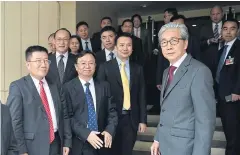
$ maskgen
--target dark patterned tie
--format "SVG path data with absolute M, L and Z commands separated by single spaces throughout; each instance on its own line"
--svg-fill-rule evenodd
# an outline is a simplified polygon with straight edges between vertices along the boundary
M 227 51 L 228 45 L 225 45 L 222 53 L 219 61 L 217 70 L 216 74 L 216 78 L 215 79 L 217 83 L 219 83 L 220 73 L 221 70 L 224 64 Z
M 63 82 L 64 72 L 64 60 L 63 62 L 64 55 L 60 55 L 61 58 L 60 59 L 58 63 L 58 70 L 61 83 Z
M 110 54 L 110 60 L 113 60 L 114 58 L 114 53 L 112 52 L 110 52 L 109 56 Z
M 166 88 L 169 86 L 173 79 L 174 74 L 174 70 L 175 71 L 177 67 L 173 66 L 170 66 L 168 74 L 168 78 L 167 87 Z
M 89 51 L 88 42 L 85 42 L 86 46 L 85 50 L 88 51 Z
M 98 127 L 97 122 L 96 113 L 95 111 L 93 99 L 89 88 L 90 83 L 87 82 L 85 85 L 86 87 L 85 95 L 86 99 L 86 102 L 88 106 L 88 128 L 92 131 L 98 131 Z
M 219 38 L 218 25 L 219 24 L 216 24 L 214 30 L 214 38 L 217 39 Z

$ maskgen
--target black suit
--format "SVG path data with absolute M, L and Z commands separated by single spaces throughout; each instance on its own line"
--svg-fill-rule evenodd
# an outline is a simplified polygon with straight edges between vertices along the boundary
M 117 129 L 115 138 L 113 144 L 113 155 L 131 155 L 134 144 L 136 139 L 137 131 L 139 123 L 146 123 L 146 119 L 147 117 L 146 112 L 145 93 L 144 78 L 143 71 L 142 67 L 130 61 L 130 93 L 131 109 L 130 114 L 126 115 L 122 115 L 123 103 L 123 90 L 121 77 L 119 67 L 116 59 L 114 59 L 104 63 L 100 65 L 97 76 L 97 80 L 105 80 L 109 82 L 111 87 L 111 91 L 113 96 L 113 102 L 117 104 L 117 110 L 118 114 L 119 122 Z
M 86 141 L 91 131 L 87 128 L 88 120 L 88 107 L 85 101 L 85 95 L 83 87 L 81 82 L 78 77 L 77 77 L 64 85 L 63 89 L 65 93 L 66 98 L 69 111 L 69 115 L 71 118 L 71 126 L 73 134 L 73 146 L 71 151 L 71 155 L 94 155 L 98 154 L 105 155 L 107 149 L 100 149 L 99 153 Z M 98 131 L 101 132 L 106 131 L 114 137 L 117 124 L 117 115 L 115 107 L 116 105 L 112 102 L 112 98 L 109 84 L 106 82 L 102 82 L 94 81 L 95 90 L 96 96 L 96 110 L 98 126 Z
M 220 72 L 219 84 L 216 84 L 217 88 L 217 92 L 219 107 L 219 112 L 223 126 L 223 128 L 227 141 L 226 151 L 226 155 L 239 155 L 240 153 L 239 148 L 240 142 L 239 130 L 240 132 L 240 101 L 232 102 L 226 102 L 224 97 L 233 94 L 235 94 L 240 95 L 240 51 L 240 40 L 236 39 L 236 40 L 232 46 L 226 58 L 227 60 L 230 57 L 234 58 L 234 63 L 229 65 L 226 65 L 226 60 Z M 221 55 L 223 51 L 223 47 L 219 52 L 218 59 L 219 62 Z
M 59 87 L 63 86 L 61 85 L 71 80 L 76 77 L 77 77 L 77 73 L 74 64 L 75 64 L 76 56 L 70 53 L 68 53 L 67 65 L 66 66 L 63 79 L 63 81 L 61 84 L 60 79 L 57 65 L 56 52 L 55 54 L 49 55 L 49 60 L 51 60 L 51 65 L 50 63 L 49 71 L 46 77 L 48 79 L 55 82 L 58 86 Z
M 102 44 L 101 40 L 101 36 L 100 32 L 97 32 L 93 34 L 92 39 L 95 44 L 95 48 L 99 50 L 101 50 L 101 44 Z
M 33 80 L 30 75 L 29 75 L 11 83 L 9 90 L 9 95 L 7 100 L 7 104 L 9 107 L 12 119 L 13 129 L 18 145 L 18 149 L 20 154 L 27 153 L 30 155 L 55 155 L 61 152 L 63 147 L 72 147 L 72 137 L 70 125 L 70 121 L 68 116 L 66 104 L 61 90 L 59 90 L 55 84 L 48 79 L 47 82 L 52 98 L 54 106 L 56 119 L 57 123 L 57 132 L 55 132 L 55 137 L 54 141 L 50 145 L 49 140 L 49 123 L 47 118 L 47 114 L 41 99 L 38 91 L 35 85 Z
M 213 22 L 209 22 L 201 28 L 200 34 L 200 38 L 201 56 L 201 60 L 211 71 L 214 76 L 217 70 L 218 52 L 219 44 L 209 44 L 208 46 L 207 40 L 211 38 L 214 38 L 212 23 Z M 215 78 L 215 77 L 216 76 L 212 77 Z
M 94 39 L 90 38 L 91 48 L 92 46 L 92 52 L 96 53 L 97 51 L 101 50 L 101 47 L 99 48 L 96 41 Z M 82 51 L 86 49 L 83 49 L 82 42 L 80 42 L 79 51 Z M 88 44 L 88 46 L 89 46 L 89 45 Z
M 103 63 L 106 62 L 106 56 L 105 49 L 102 50 L 97 52 L 96 55 L 96 62 L 97 66 L 98 66 Z
M 139 38 L 133 35 L 132 36 L 133 46 L 133 50 L 131 55 L 130 58 L 131 61 L 141 65 L 142 66 L 144 66 L 145 60 L 143 49 L 142 44 L 142 40 Z
M 12 121 L 8 107 L 0 102 L 1 110 L 1 155 L 17 155 L 19 154 L 17 150 L 17 143 L 14 134 L 12 125 Z

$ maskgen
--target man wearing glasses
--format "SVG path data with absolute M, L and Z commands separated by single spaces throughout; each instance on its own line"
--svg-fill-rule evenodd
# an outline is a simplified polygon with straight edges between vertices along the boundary
M 187 28 L 184 24 L 169 23 L 162 27 L 158 34 L 163 56 L 170 62 L 170 66 L 164 71 L 162 83 L 162 88 L 160 102 L 161 108 L 160 119 L 151 149 L 151 154 L 154 155 L 176 155 L 209 155 L 211 150 L 211 143 L 215 127 L 216 109 L 213 87 L 213 79 L 210 70 L 205 65 L 194 59 L 186 53 L 189 35 L 188 34 Z
M 39 46 L 30 46 L 26 51 L 26 65 L 29 72 L 29 75 L 11 83 L 9 90 L 9 95 L 7 100 L 7 104 L 9 107 L 12 119 L 13 130 L 17 141 L 19 154 L 24 155 L 55 155 L 59 154 L 68 155 L 70 146 L 71 148 L 72 139 L 70 124 L 70 119 L 69 121 L 66 105 L 64 98 L 62 94 L 55 84 L 51 80 L 44 78 L 48 72 L 51 61 L 48 58 L 48 53 L 46 48 Z
M 76 56 L 68 52 L 69 46 L 69 42 L 71 35 L 71 34 L 67 29 L 63 28 L 61 28 L 54 33 L 54 40 L 56 49 L 56 53 L 53 54 L 49 56 L 49 59 L 52 63 L 50 65 L 49 71 L 47 75 L 47 78 L 54 82 L 58 84 L 59 87 L 63 86 L 61 85 L 71 80 L 76 77 L 77 77 L 77 73 L 74 66 L 74 61 L 75 63 Z

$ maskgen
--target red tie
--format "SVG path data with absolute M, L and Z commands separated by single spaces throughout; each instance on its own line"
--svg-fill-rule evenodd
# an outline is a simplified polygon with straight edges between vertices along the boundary
M 50 143 L 52 143 L 55 137 L 54 133 L 53 124 L 52 118 L 51 115 L 49 106 L 47 98 L 43 85 L 43 81 L 40 81 L 40 96 L 44 107 L 48 118 L 49 128 Z
M 169 76 L 167 86 L 169 86 L 172 80 L 173 80 L 174 72 L 177 67 L 173 66 L 170 66 L 169 70 L 168 75 Z

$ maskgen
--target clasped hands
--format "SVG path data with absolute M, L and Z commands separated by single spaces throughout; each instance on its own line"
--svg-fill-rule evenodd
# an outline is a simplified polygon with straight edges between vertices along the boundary
M 104 147 L 107 148 L 111 148 L 112 142 L 112 137 L 107 131 L 103 131 L 102 133 L 94 131 L 91 131 L 91 132 L 88 137 L 87 140 L 95 149 L 101 149 L 99 148 L 103 147 L 103 142 L 99 137 L 98 135 L 100 134 L 104 136 Z

